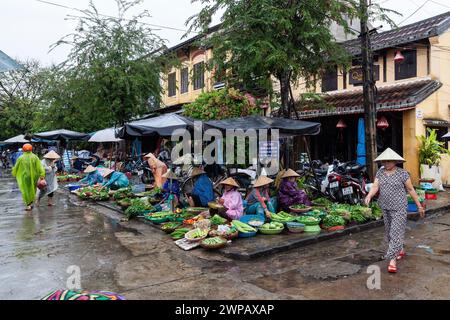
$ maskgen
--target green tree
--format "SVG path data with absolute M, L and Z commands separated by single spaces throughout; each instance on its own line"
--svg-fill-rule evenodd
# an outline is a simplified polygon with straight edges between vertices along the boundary
M 36 113 L 42 108 L 43 100 L 43 93 L 45 89 L 47 81 L 47 75 L 45 69 L 43 69 L 38 61 L 34 60 L 22 61 L 23 69 L 11 71 L 1 74 L 0 81 L 0 141 L 4 140 L 16 135 L 28 133 L 32 131 Z
M 359 14 L 359 0 L 290 0 L 286 1 L 274 0 L 192 0 L 192 2 L 201 2 L 204 8 L 196 15 L 190 18 L 187 22 L 190 27 L 189 31 L 199 30 L 206 34 L 214 15 L 223 12 L 220 29 L 204 38 L 202 45 L 214 47 L 214 54 L 208 68 L 217 70 L 217 74 L 225 77 L 229 85 L 239 87 L 251 92 L 261 88 L 271 93 L 272 89 L 271 77 L 275 77 L 280 84 L 281 114 L 289 117 L 294 101 L 291 85 L 304 78 L 308 85 L 312 85 L 316 76 L 328 68 L 348 64 L 349 58 L 344 49 L 335 40 L 330 27 L 333 22 L 343 27 L 346 32 L 351 32 L 346 19 L 357 18 Z M 373 5 L 370 11 L 378 11 L 377 18 L 386 18 L 385 11 Z
M 93 130 L 116 124 L 121 125 L 134 117 L 148 113 L 151 101 L 158 105 L 163 90 L 160 84 L 160 76 L 172 61 L 171 56 L 161 54 L 164 43 L 142 19 L 148 17 L 149 13 L 145 11 L 128 19 L 126 17 L 130 10 L 143 1 L 140 0 L 116 0 L 118 11 L 117 17 L 105 16 L 99 13 L 91 0 L 88 10 L 83 10 L 82 16 L 76 18 L 78 22 L 78 26 L 75 32 L 68 35 L 56 43 L 54 47 L 69 44 L 72 48 L 67 60 L 60 67 L 62 74 L 58 76 L 63 92 L 59 93 L 57 87 L 48 95 L 53 107 L 48 111 L 57 113 L 57 122 L 70 123 L 74 127 L 82 127 L 86 130 Z M 87 121 L 80 126 L 79 121 Z

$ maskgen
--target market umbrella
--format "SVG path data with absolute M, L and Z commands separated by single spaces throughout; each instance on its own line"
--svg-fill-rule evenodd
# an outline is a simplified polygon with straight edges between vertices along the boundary
M 18 143 L 16 144 L 25 143 L 29 143 L 30 141 L 26 139 L 24 135 L 20 135 L 16 136 L 4 141 L 5 144 L 13 144 Z
M 446 134 L 441 138 L 448 140 L 450 140 L 450 132 Z
M 0 73 L 19 69 L 23 69 L 23 66 L 18 63 L 13 59 L 0 50 Z
M 357 163 L 360 165 L 366 165 L 366 160 L 365 139 L 365 123 L 363 118 L 358 119 L 358 133 L 357 154 Z
M 90 136 L 87 134 L 68 130 L 64 129 L 59 129 L 61 130 L 57 130 L 39 133 L 33 135 L 33 138 L 39 139 L 56 140 L 88 140 Z
M 95 132 L 88 141 L 91 142 L 99 142 L 97 143 L 106 142 L 119 142 L 123 140 L 119 138 L 116 138 L 116 130 L 115 128 L 107 128 L 109 129 L 105 129 Z M 121 129 L 116 129 L 118 130 L 120 130 Z
M 155 117 L 131 122 L 124 125 L 117 135 L 119 138 L 134 137 L 152 136 L 156 135 L 165 136 L 170 136 L 175 130 L 180 129 L 187 129 L 193 127 L 193 121 L 185 117 L 181 116 L 177 114 L 166 114 Z

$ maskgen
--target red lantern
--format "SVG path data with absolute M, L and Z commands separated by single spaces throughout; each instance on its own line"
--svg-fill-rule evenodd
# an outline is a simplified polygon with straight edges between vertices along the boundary
M 389 127 L 389 124 L 387 120 L 383 115 L 379 120 L 378 118 L 377 124 L 377 128 L 384 130 Z
M 336 127 L 336 128 L 341 129 L 347 128 L 347 126 L 343 119 L 340 119 L 337 124 Z
M 340 119 L 335 127 L 339 129 L 338 140 L 341 144 L 342 143 L 344 142 L 343 135 L 343 129 L 347 128 L 347 126 L 343 119 Z
M 402 63 L 405 59 L 406 58 L 402 55 L 401 51 L 396 51 L 395 57 L 394 58 L 394 62 L 397 63 Z

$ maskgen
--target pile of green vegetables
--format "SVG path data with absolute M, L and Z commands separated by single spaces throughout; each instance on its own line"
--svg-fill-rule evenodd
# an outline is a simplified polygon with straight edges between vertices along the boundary
M 134 195 L 132 191 L 131 187 L 126 187 L 128 188 L 122 188 L 116 191 L 113 196 L 114 200 L 119 200 L 127 198 L 134 198 Z
M 227 221 L 226 219 L 221 217 L 222 216 L 216 215 L 214 215 L 210 220 L 213 225 L 222 225 L 226 223 Z
M 313 205 L 321 206 L 325 206 L 327 207 L 332 205 L 333 204 L 329 199 L 322 197 L 321 197 L 312 201 Z
M 285 223 L 286 222 L 290 222 L 294 221 L 296 217 L 293 216 L 288 213 L 284 212 L 285 211 L 281 211 L 277 214 L 271 214 L 271 220 L 277 222 Z
M 131 200 L 131 204 L 125 211 L 125 216 L 129 219 L 143 214 L 146 212 L 153 210 L 153 207 L 149 204 L 144 202 L 140 199 L 133 199 Z
M 308 208 L 310 207 L 303 204 L 295 204 L 297 205 L 292 205 L 291 208 L 296 209 L 303 209 Z
M 88 186 L 81 189 L 80 190 L 78 194 L 81 199 L 91 199 L 97 201 L 104 201 L 109 200 L 109 189 L 107 188 L 92 187 Z
M 185 234 L 191 230 L 192 229 L 186 228 L 179 228 L 170 234 L 170 235 L 173 240 L 178 240 L 184 238 Z
M 345 219 L 342 217 L 338 215 L 327 215 L 323 220 L 323 227 L 328 228 L 334 227 L 337 226 L 344 226 L 346 223 Z
M 269 222 L 271 223 L 266 223 L 261 226 L 260 229 L 267 230 L 275 230 L 284 229 L 284 224 L 279 222 Z
M 232 222 L 232 226 L 233 226 L 241 233 L 248 233 L 257 232 L 257 230 L 251 226 L 238 220 L 233 220 Z

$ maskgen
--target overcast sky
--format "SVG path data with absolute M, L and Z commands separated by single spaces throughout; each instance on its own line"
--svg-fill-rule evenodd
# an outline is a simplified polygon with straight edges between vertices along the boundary
M 73 31 L 75 27 L 74 22 L 66 19 L 68 15 L 78 15 L 77 11 L 40 2 L 36 0 L 0 0 L 0 50 L 13 57 L 19 59 L 35 58 L 46 64 L 62 62 L 67 54 L 67 49 L 58 49 L 49 53 L 49 46 L 65 35 Z M 144 0 L 137 11 L 147 9 L 153 17 L 144 22 L 178 29 L 186 30 L 185 22 L 187 18 L 199 11 L 201 6 L 197 3 L 191 5 L 191 0 Z M 450 0 L 372 0 L 381 4 L 385 7 L 403 13 L 403 17 L 393 16 L 394 22 L 399 23 L 407 18 L 401 25 L 407 24 L 449 11 L 450 11 Z M 185 32 L 163 28 L 158 28 L 157 32 L 162 38 L 167 39 L 169 47 L 180 42 Z M 93 0 L 101 14 L 116 15 L 115 0 Z M 45 0 L 50 2 L 64 6 L 80 9 L 86 9 L 90 0 Z

